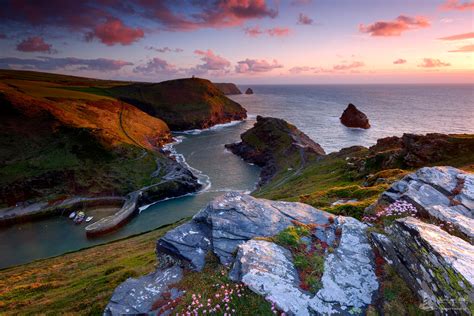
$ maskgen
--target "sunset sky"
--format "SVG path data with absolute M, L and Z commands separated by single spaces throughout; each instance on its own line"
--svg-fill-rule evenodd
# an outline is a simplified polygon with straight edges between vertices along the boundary
M 133 0 L 128 2 L 116 0 L 83 1 L 51 0 L 46 1 L 0 0 L 2 5 L 0 13 L 0 68 L 27 69 L 103 78 L 148 81 L 157 81 L 194 75 L 217 81 L 229 81 L 240 83 L 474 83 L 474 2 L 470 0 L 401 0 L 393 1 L 371 0 L 308 0 L 270 1 L 258 0 L 172 1 Z

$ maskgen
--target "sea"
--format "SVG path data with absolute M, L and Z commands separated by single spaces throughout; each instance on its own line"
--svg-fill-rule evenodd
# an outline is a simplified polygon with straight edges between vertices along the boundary
M 219 125 L 206 130 L 196 130 L 174 133 L 175 143 L 168 146 L 177 160 L 188 166 L 198 177 L 204 188 L 201 192 L 163 201 L 141 208 L 141 213 L 118 231 L 98 238 L 86 238 L 83 225 L 75 225 L 64 215 L 0 229 L 0 269 L 62 254 L 144 232 L 194 215 L 215 197 L 230 191 L 252 192 L 258 182 L 259 168 L 245 162 L 225 149 L 225 144 L 239 141 L 241 133 L 252 127 L 257 115 L 282 118 L 295 125 L 319 144 L 329 153 L 354 145 L 371 146 L 380 138 L 390 136 L 400 136 L 404 133 L 467 133 L 474 134 L 474 85 L 250 85 L 240 85 L 242 92 L 251 86 L 254 95 L 235 95 L 230 97 L 248 110 L 248 120 Z M 368 130 L 346 128 L 338 119 L 349 103 L 353 103 L 368 116 L 371 126 Z

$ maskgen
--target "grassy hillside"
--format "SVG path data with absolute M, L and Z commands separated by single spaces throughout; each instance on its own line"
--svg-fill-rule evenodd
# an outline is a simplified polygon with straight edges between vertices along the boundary
M 134 105 L 146 112 L 162 119 L 174 130 L 180 130 L 202 128 L 206 128 L 215 124 L 228 122 L 232 120 L 239 120 L 246 117 L 246 111 L 237 103 L 228 98 L 213 84 L 208 80 L 196 78 L 174 80 L 166 81 L 154 84 L 147 84 L 139 83 L 130 85 L 113 87 L 106 90 L 110 94 L 124 101 Z
M 168 159 L 157 152 L 157 148 L 171 139 L 169 128 L 162 120 L 151 116 L 128 104 L 112 97 L 80 90 L 109 88 L 113 82 L 91 80 L 82 78 L 30 72 L 0 71 L 0 153 L 0 207 L 12 205 L 20 201 L 35 199 L 55 199 L 77 194 L 90 195 L 124 194 L 159 180 L 149 177 L 156 169 L 156 159 Z M 99 84 L 99 86 L 84 86 L 88 84 Z

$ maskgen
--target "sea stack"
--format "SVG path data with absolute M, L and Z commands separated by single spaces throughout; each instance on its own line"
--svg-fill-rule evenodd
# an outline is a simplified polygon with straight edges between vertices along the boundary
M 359 110 L 358 110 L 356 106 L 351 103 L 350 103 L 346 109 L 344 111 L 341 117 L 340 118 L 342 124 L 348 127 L 353 128 L 361 128 L 366 129 L 370 128 L 370 125 L 369 120 L 365 114 Z
M 252 89 L 250 88 L 248 88 L 245 92 L 245 94 L 249 95 L 254 93 Z

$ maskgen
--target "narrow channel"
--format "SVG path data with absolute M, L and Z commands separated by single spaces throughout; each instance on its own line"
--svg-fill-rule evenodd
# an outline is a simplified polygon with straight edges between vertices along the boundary
M 88 239 L 84 231 L 85 224 L 75 225 L 71 220 L 64 216 L 58 216 L 35 222 L 26 223 L 0 229 L 0 253 L 4 254 L 0 257 L 0 268 L 3 268 L 57 255 L 114 240 L 153 229 L 193 215 L 206 205 L 213 198 L 227 191 L 236 190 L 249 192 L 253 190 L 258 179 L 259 168 L 246 163 L 236 156 L 225 150 L 224 144 L 238 141 L 241 133 L 253 126 L 254 120 L 250 119 L 242 122 L 215 127 L 205 131 L 190 131 L 186 133 L 179 133 L 175 135 L 180 141 L 172 147 L 176 152 L 178 160 L 182 160 L 192 168 L 206 188 L 199 193 L 156 203 L 142 210 L 140 214 L 118 231 L 98 238 Z

